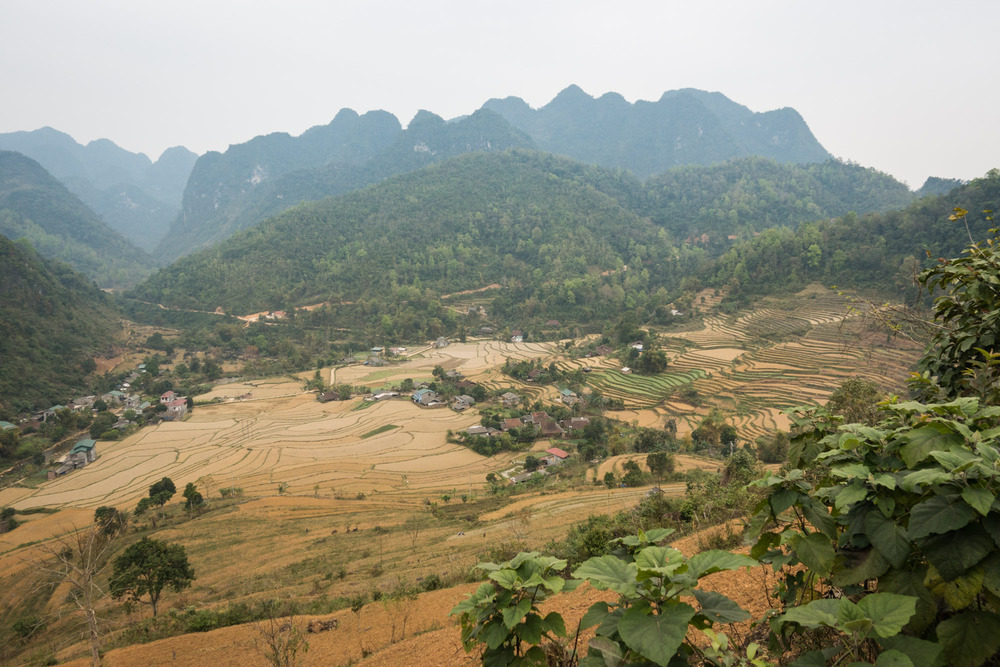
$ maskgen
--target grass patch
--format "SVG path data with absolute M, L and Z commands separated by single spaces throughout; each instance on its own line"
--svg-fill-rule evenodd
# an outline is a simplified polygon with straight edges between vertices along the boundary
M 360 436 L 363 440 L 364 439 L 386 432 L 400 427 L 396 426 L 398 425 L 386 424 L 364 434 Z
M 351 411 L 357 411 L 365 409 L 374 406 L 378 401 L 367 401 L 361 400 L 356 406 L 351 409 Z

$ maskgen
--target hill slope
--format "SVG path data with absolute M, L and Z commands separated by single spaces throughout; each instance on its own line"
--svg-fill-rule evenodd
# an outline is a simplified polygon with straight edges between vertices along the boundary
M 183 211 L 158 249 L 158 255 L 173 259 L 211 245 L 299 203 L 348 192 L 397 174 L 407 172 L 461 153 L 532 146 L 531 140 L 491 112 L 482 112 L 450 124 L 428 112 L 420 112 L 404 132 L 393 115 L 383 112 L 370 112 L 360 116 L 350 110 L 342 110 L 329 125 L 311 129 L 296 139 L 285 134 L 268 135 L 231 148 L 224 154 L 208 153 L 197 162 L 185 193 Z
M 133 292 L 140 298 L 182 307 L 213 309 L 220 304 L 240 312 L 326 300 L 376 299 L 381 305 L 389 301 L 392 290 L 404 287 L 438 295 L 510 280 L 538 283 L 613 271 L 634 254 L 631 245 L 642 242 L 666 248 L 657 238 L 658 228 L 623 208 L 615 199 L 599 191 L 600 177 L 612 181 L 612 174 L 529 150 L 497 154 L 471 153 L 338 198 L 300 206 L 208 250 L 182 260 L 162 271 Z
M 155 163 L 145 155 L 132 153 L 105 139 L 95 140 L 84 146 L 65 133 L 46 127 L 33 131 L 0 134 L 0 149 L 19 152 L 35 160 L 93 210 L 112 228 L 143 249 L 151 250 L 163 235 L 179 211 L 183 191 L 198 155 L 182 147 L 167 149 Z
M 26 238 L 43 256 L 64 261 L 96 281 L 103 287 L 127 286 L 148 275 L 153 263 L 151 258 L 101 221 L 98 217 L 34 160 L 15 152 L 0 151 L 0 233 L 12 239 Z
M 0 360 L 0 413 L 13 413 L 37 407 L 46 407 L 80 389 L 89 366 L 86 362 L 98 351 L 107 350 L 120 320 L 106 295 L 85 278 L 60 262 L 46 262 L 33 249 L 0 236 Z

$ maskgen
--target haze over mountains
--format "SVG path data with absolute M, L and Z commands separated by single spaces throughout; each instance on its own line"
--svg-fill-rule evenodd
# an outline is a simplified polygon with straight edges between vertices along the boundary
M 706 165 L 752 154 L 793 163 L 821 162 L 830 158 L 794 109 L 755 113 L 721 95 L 690 89 L 666 92 L 658 101 L 629 103 L 613 92 L 594 98 L 572 85 L 540 109 L 533 109 L 519 98 L 490 99 L 473 115 L 447 121 L 428 111 L 419 112 L 405 129 L 392 114 L 376 110 L 361 115 L 344 108 L 328 125 L 314 127 L 297 137 L 277 132 L 198 157 L 181 147 L 169 149 L 154 163 L 146 155 L 130 153 L 104 138 L 83 146 L 52 128 L 0 135 L 0 149 L 19 151 L 38 161 L 114 229 L 162 261 L 170 261 L 196 249 L 209 246 L 295 204 L 340 194 L 454 155 L 472 151 L 535 148 L 605 167 L 627 169 L 642 179 L 680 165 Z

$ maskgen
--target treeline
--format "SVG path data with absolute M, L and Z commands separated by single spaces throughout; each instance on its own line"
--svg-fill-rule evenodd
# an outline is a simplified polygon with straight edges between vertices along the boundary
M 711 283 L 720 286 L 730 285 L 732 299 L 738 303 L 750 296 L 791 289 L 816 280 L 828 285 L 877 290 L 899 298 L 915 296 L 915 275 L 942 257 L 958 256 L 971 238 L 983 238 L 994 223 L 987 212 L 1000 206 L 1000 171 L 992 170 L 985 176 L 942 196 L 924 198 L 900 210 L 861 216 L 851 213 L 838 218 L 801 225 L 794 230 L 785 226 L 765 231 L 752 240 L 732 248 L 719 259 Z M 948 220 L 957 206 L 969 213 L 962 219 Z

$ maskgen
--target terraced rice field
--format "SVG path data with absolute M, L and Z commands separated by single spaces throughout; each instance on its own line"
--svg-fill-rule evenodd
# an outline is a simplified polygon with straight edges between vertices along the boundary
M 797 405 L 823 403 L 844 379 L 857 375 L 873 380 L 888 391 L 899 391 L 921 349 L 904 341 L 869 340 L 856 317 L 844 319 L 849 307 L 845 298 L 822 288 L 811 287 L 785 303 L 767 301 L 754 311 L 734 317 L 707 316 L 701 329 L 675 334 L 665 333 L 669 364 L 667 373 L 653 377 L 621 374 L 617 363 L 607 360 L 589 364 L 596 368 L 589 380 L 607 397 L 622 399 L 626 409 L 616 416 L 647 426 L 660 426 L 669 418 L 676 419 L 681 434 L 696 426 L 710 407 L 718 407 L 728 414 L 743 439 L 750 440 L 779 428 L 787 429 L 789 423 L 780 410 Z M 678 398 L 677 388 L 692 387 L 699 393 L 699 406 L 686 404 Z

